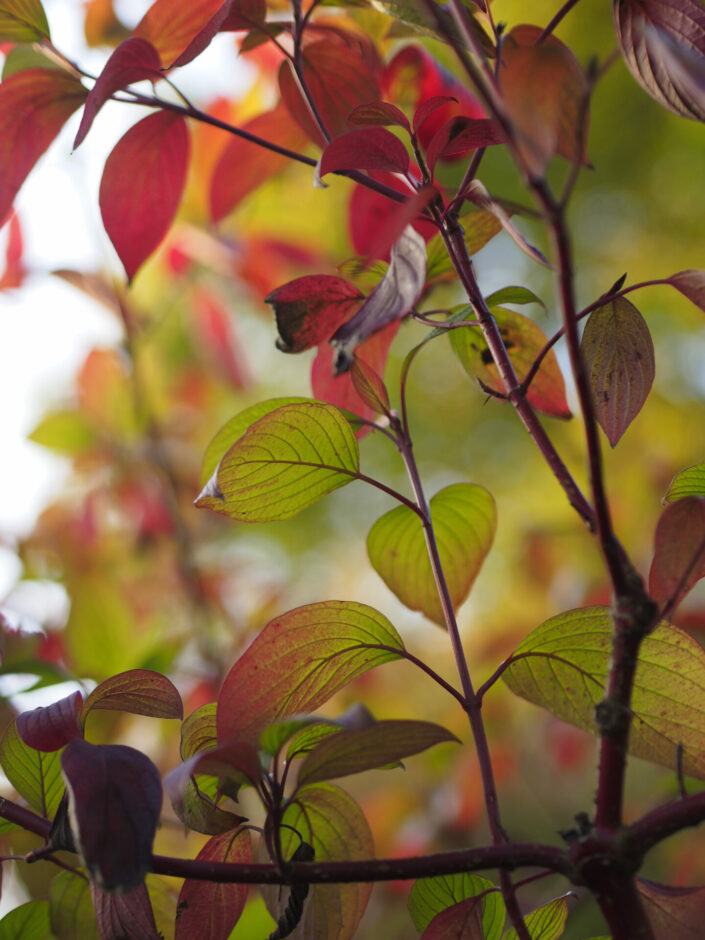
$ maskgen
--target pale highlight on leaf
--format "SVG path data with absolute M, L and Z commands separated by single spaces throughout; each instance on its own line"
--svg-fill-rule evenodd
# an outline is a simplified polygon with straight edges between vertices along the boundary
M 231 669 L 223 683 L 218 702 L 217 722 L 219 739 L 222 743 L 232 738 L 256 744 L 261 730 L 277 719 L 316 709 L 353 679 L 376 666 L 399 658 L 404 648 L 401 638 L 390 622 L 379 612 L 368 606 L 351 602 L 329 601 L 297 608 L 273 620 L 265 627 Z
M 262 417 L 230 448 L 220 462 L 217 470 L 196 501 L 198 508 L 209 508 L 239 521 L 263 522 L 290 518 L 322 497 L 356 478 L 359 470 L 359 451 L 352 429 L 341 413 L 334 407 L 316 401 L 282 407 Z
M 431 499 L 430 508 L 440 556 L 454 608 L 458 608 L 467 597 L 493 541 L 496 525 L 496 508 L 491 494 L 482 487 L 471 484 L 455 484 L 443 489 Z M 420 611 L 442 627 L 445 622 L 428 556 L 422 525 L 418 515 L 402 505 L 385 514 L 373 526 L 368 536 L 367 549 L 372 565 L 395 595 L 410 609 Z
M 667 506 L 660 518 L 656 529 L 655 542 L 655 551 L 649 578 L 649 593 L 660 606 L 669 601 L 675 607 L 695 584 L 705 575 L 705 497 L 687 496 Z
M 581 352 L 585 360 L 597 419 L 613 448 L 643 406 L 651 389 L 655 373 L 654 348 L 648 326 L 637 308 L 624 297 L 618 297 L 595 310 L 588 319 L 581 341 Z
M 672 625 L 662 621 L 641 645 L 632 702 L 633 720 L 629 743 L 629 753 L 672 769 L 675 765 L 676 748 L 680 742 L 684 749 L 683 766 L 686 774 L 705 780 L 705 652 L 690 636 Z M 512 654 L 512 661 L 502 678 L 514 693 L 544 708 L 559 718 L 593 734 L 598 733 L 593 712 L 604 696 L 612 634 L 612 623 L 608 608 L 594 607 L 568 611 L 548 620 L 530 634 Z

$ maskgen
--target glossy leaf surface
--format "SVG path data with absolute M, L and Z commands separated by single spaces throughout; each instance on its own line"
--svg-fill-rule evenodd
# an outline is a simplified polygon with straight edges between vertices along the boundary
M 655 537 L 655 550 L 649 577 L 649 593 L 660 606 L 671 600 L 675 607 L 685 595 L 705 574 L 705 497 L 687 496 L 667 506 L 658 521 Z
M 636 307 L 623 297 L 619 297 L 589 315 L 581 341 L 581 351 L 586 363 L 593 397 L 596 416 L 613 448 L 643 406 L 651 388 L 655 373 L 653 342 L 646 322 Z
M 705 778 L 705 724 L 701 717 L 705 711 L 705 654 L 700 646 L 684 632 L 662 621 L 641 645 L 632 702 L 633 720 L 629 744 L 629 753 L 672 769 L 678 742 L 683 743 L 685 773 L 701 779 Z M 530 634 L 512 654 L 513 661 L 502 677 L 514 693 L 546 709 L 559 718 L 591 733 L 596 734 L 594 708 L 604 695 L 612 631 L 611 617 L 607 608 L 595 607 L 569 611 L 548 620 Z M 674 674 L 678 675 L 678 684 L 671 681 Z
M 409 912 L 418 931 L 423 933 L 441 912 L 461 903 L 482 895 L 478 903 L 484 940 L 500 940 L 505 920 L 505 906 L 501 894 L 492 882 L 479 875 L 463 873 L 420 879 L 412 886 L 408 901 Z
M 295 714 L 314 710 L 354 678 L 381 664 L 398 658 L 403 648 L 401 638 L 388 620 L 373 608 L 358 603 L 330 601 L 297 608 L 271 621 L 261 632 L 234 665 L 224 680 L 218 702 L 218 737 L 221 742 L 234 738 L 255 743 L 261 730 L 274 721 Z
M 218 465 L 217 470 L 196 501 L 198 507 L 212 509 L 239 521 L 262 522 L 290 518 L 329 493 L 355 479 L 358 472 L 359 453 L 356 440 L 349 424 L 336 408 L 317 402 L 287 405 L 260 418 L 227 452 Z
M 443 489 L 432 498 L 430 506 L 441 561 L 446 577 L 453 605 L 456 610 L 467 597 L 493 541 L 496 525 L 496 511 L 493 497 L 482 487 L 471 484 L 455 484 Z M 385 514 L 373 526 L 368 536 L 367 545 L 370 561 L 387 585 L 407 607 L 421 612 L 441 626 L 445 622 L 429 560 L 421 521 L 415 512 L 402 505 Z

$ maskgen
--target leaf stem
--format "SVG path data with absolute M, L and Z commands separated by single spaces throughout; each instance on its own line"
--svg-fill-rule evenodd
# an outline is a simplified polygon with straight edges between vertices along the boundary
M 579 1 L 580 0 L 567 0 L 557 12 L 544 29 L 535 44 L 540 44 L 550 35 L 551 35 L 556 27 L 562 20 Z

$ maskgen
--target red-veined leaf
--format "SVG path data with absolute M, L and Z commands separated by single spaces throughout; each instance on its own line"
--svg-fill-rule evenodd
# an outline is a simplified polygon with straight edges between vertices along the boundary
M 482 487 L 471 484 L 454 484 L 443 489 L 431 499 L 430 505 L 441 561 L 444 569 L 453 606 L 457 609 L 467 597 L 492 544 L 496 527 L 496 508 L 491 494 Z M 372 565 L 390 589 L 410 609 L 420 611 L 439 625 L 444 625 L 445 621 L 428 555 L 420 518 L 406 506 L 400 506 L 383 515 L 371 528 L 367 541 L 367 550 Z
M 649 577 L 649 593 L 660 606 L 671 600 L 676 606 L 685 595 L 705 574 L 705 497 L 687 496 L 672 503 L 665 508 L 658 522 L 655 537 L 655 550 Z
M 677 474 L 670 483 L 669 488 L 664 499 L 667 502 L 673 502 L 688 496 L 694 496 L 705 497 L 705 463 L 702 463 L 686 469 Z
M 177 911 L 175 940 L 221 940 L 228 937 L 243 911 L 248 891 L 248 884 L 222 884 L 186 879 L 180 891 Z M 249 864 L 252 860 L 250 834 L 247 829 L 215 836 L 209 840 L 197 855 L 197 861 Z
M 495 306 L 492 311 L 511 360 L 520 381 L 524 379 L 537 356 L 543 349 L 547 341 L 545 334 L 532 320 L 511 310 Z M 450 342 L 464 369 L 471 375 L 475 376 L 487 387 L 501 393 L 504 389 L 490 352 L 479 328 L 472 327 L 450 330 Z M 564 380 L 554 350 L 549 350 L 528 389 L 527 398 L 532 405 L 539 410 L 555 417 L 566 419 L 572 417 L 567 403 Z
M 99 927 L 101 940 L 160 940 L 161 936 L 158 932 L 148 891 L 145 885 L 141 884 L 124 893 L 116 894 L 109 893 L 91 880 L 90 889 L 97 921 Z
M 351 730 L 342 730 L 337 734 L 326 738 L 306 756 L 299 770 L 298 781 L 300 785 L 310 784 L 353 774 L 395 763 L 442 742 L 459 741 L 456 737 L 441 726 L 430 722 L 405 720 L 389 720 L 378 722 L 366 728 Z
M 155 82 L 163 78 L 160 59 L 154 47 L 143 38 L 131 37 L 123 42 L 114 50 L 87 97 L 80 125 L 73 144 L 75 150 L 86 137 L 98 112 L 104 104 L 115 92 L 124 88 L 133 83 L 148 79 Z
M 375 666 L 398 658 L 404 648 L 401 639 L 392 625 L 382 614 L 368 606 L 351 602 L 329 601 L 297 608 L 271 621 L 256 638 L 226 676 L 219 696 L 217 717 L 219 741 L 235 738 L 255 743 L 261 730 L 277 719 L 316 709 L 352 680 Z M 391 649 L 379 649 L 380 644 Z
M 501 940 L 505 918 L 505 905 L 501 894 L 493 883 L 485 878 L 475 874 L 460 873 L 416 880 L 411 889 L 408 900 L 409 913 L 419 933 L 425 931 L 440 913 L 466 901 L 476 901 L 480 912 L 484 940 Z
M 629 742 L 629 753 L 673 769 L 677 745 L 682 744 L 684 773 L 705 779 L 705 653 L 698 643 L 683 631 L 662 621 L 643 641 L 640 649 L 631 708 L 633 719 Z M 603 698 L 609 663 L 613 629 L 610 611 L 606 608 L 596 607 L 568 611 L 549 619 L 531 633 L 515 650 L 502 678 L 514 693 L 546 709 L 557 717 L 596 735 L 595 707 Z
M 663 885 L 644 878 L 637 878 L 635 883 L 648 917 L 654 936 L 654 940 L 700 940 L 705 914 L 705 887 Z
M 113 676 L 100 683 L 87 698 L 83 707 L 83 722 L 92 709 L 125 711 L 129 713 L 163 718 L 183 718 L 183 707 L 179 693 L 171 681 L 163 675 L 150 670 L 134 669 Z
M 552 267 L 541 251 L 529 243 L 512 222 L 509 213 L 497 202 L 491 198 L 484 184 L 478 180 L 473 180 L 463 191 L 464 198 L 473 203 L 480 209 L 493 214 L 507 233 L 519 248 L 533 260 L 548 268 Z
M 60 940 L 74 940 L 77 936 L 84 940 L 101 940 L 94 911 L 89 884 L 85 878 L 71 871 L 62 871 L 52 880 L 49 899 L 50 909 L 50 919 L 52 935 Z
M 309 275 L 294 280 L 274 290 L 264 300 L 274 308 L 279 336 L 276 346 L 284 352 L 294 353 L 302 351 L 330 339 L 340 325 L 350 318 L 354 309 L 364 298 L 358 288 L 338 277 L 327 275 Z
M 584 72 L 570 49 L 553 35 L 537 42 L 541 32 L 540 27 L 523 25 L 514 28 L 505 39 L 503 47 L 503 66 L 500 73 L 500 83 L 507 110 L 517 132 L 517 146 L 529 169 L 539 175 L 543 174 L 552 156 L 557 153 L 571 161 L 584 162 L 589 118 L 588 101 L 589 89 Z
M 424 238 L 408 225 L 392 248 L 390 265 L 382 280 L 366 299 L 355 315 L 341 326 L 334 334 L 330 341 L 336 350 L 335 368 L 338 373 L 345 371 L 352 365 L 354 351 L 364 340 L 390 323 L 403 317 L 413 308 L 423 291 L 426 275 L 426 251 Z
M 6 728 L 0 741 L 0 765 L 11 784 L 36 812 L 47 818 L 53 817 L 57 810 L 63 794 L 63 785 L 59 755 L 56 751 L 48 753 L 38 751 L 23 742 L 18 733 L 15 721 L 11 721 Z
M 83 861 L 93 880 L 107 892 L 127 891 L 142 884 L 145 874 L 151 866 L 152 845 L 161 809 L 162 789 L 158 770 L 147 756 L 133 748 L 120 745 L 93 745 L 81 739 L 75 739 L 68 744 L 61 754 L 61 766 L 69 797 L 69 813 L 73 836 Z
M 482 927 L 481 902 L 474 898 L 470 898 L 459 902 L 450 907 L 443 910 L 436 915 L 421 936 L 421 940 L 485 940 L 485 935 Z
M 469 118 L 462 116 L 458 116 L 446 122 L 436 133 L 429 143 L 427 150 L 427 162 L 429 170 L 432 174 L 439 159 L 443 160 L 466 154 L 476 149 L 496 144 L 503 144 L 506 140 L 506 136 L 500 127 L 495 121 L 487 119 Z
M 208 508 L 240 521 L 261 522 L 290 518 L 322 497 L 357 478 L 359 470 L 359 450 L 349 423 L 337 409 L 318 401 L 284 406 L 260 418 L 225 454 L 213 476 L 196 500 L 198 508 Z
M 17 716 L 16 727 L 18 735 L 26 745 L 39 751 L 56 751 L 63 747 L 71 740 L 82 736 L 80 719 L 83 702 L 81 691 L 77 691 L 48 706 L 38 707 L 31 711 L 25 712 Z
M 618 297 L 590 313 L 581 341 L 581 352 L 586 364 L 597 418 L 613 448 L 642 408 L 648 396 L 654 378 L 655 370 L 653 342 L 646 322 L 635 306 L 624 297 Z
M 25 43 L 32 43 L 50 37 L 49 27 L 45 12 L 40 0 L 0 0 L 0 41 L 4 42 Z
M 435 95 L 424 100 L 419 104 L 414 113 L 413 122 L 413 128 L 414 134 L 418 135 L 421 128 L 428 117 L 440 108 L 450 103 L 459 104 L 457 97 L 446 95 Z M 430 141 L 440 127 L 440 124 L 433 135 L 427 139 Z
M 185 120 L 181 116 L 168 111 L 161 111 L 142 120 L 128 131 L 116 145 L 107 160 L 101 182 L 99 200 L 104 225 L 130 280 L 164 238 L 178 209 L 185 183 L 189 157 L 189 136 Z
M 406 148 L 399 138 L 383 127 L 369 127 L 345 133 L 331 141 L 324 150 L 319 165 L 319 177 L 340 170 L 381 170 L 405 174 L 409 170 L 410 159 Z
M 210 210 L 213 221 L 218 222 L 236 207 L 242 199 L 291 162 L 288 157 L 263 148 L 240 137 L 234 135 L 222 152 L 213 172 L 210 187 Z M 259 115 L 244 124 L 242 130 L 294 151 L 300 151 L 306 144 L 306 136 L 282 105 L 272 110 Z
M 376 413 L 390 415 L 390 404 L 387 390 L 382 379 L 373 368 L 362 359 L 355 357 L 350 373 L 352 382 L 355 390 L 367 407 Z
M 155 0 L 133 32 L 134 37 L 146 39 L 154 46 L 158 53 L 163 66 L 168 67 L 185 64 L 201 52 L 209 43 L 228 15 L 230 4 L 229 0 L 198 0 L 197 4 L 190 0 Z
M 568 911 L 568 899 L 577 897 L 572 891 L 561 897 L 557 898 L 524 915 L 525 923 L 532 940 L 557 940 L 564 932 Z M 503 940 L 518 940 L 516 929 L 512 928 L 505 933 Z
M 694 304 L 705 312 L 705 271 L 696 269 L 689 269 L 677 273 L 673 275 L 668 279 L 671 284 Z
M 705 120 L 705 10 L 697 0 L 613 0 L 614 19 L 621 52 L 632 75 L 647 93 L 669 111 L 696 120 Z
M 32 168 L 57 135 L 70 115 L 84 102 L 87 92 L 75 77 L 55 69 L 36 68 L 23 71 L 9 77 L 0 84 L 0 224 L 7 217 L 16 195 Z
M 378 125 L 383 126 L 399 126 L 410 132 L 411 128 L 405 114 L 396 106 L 383 101 L 375 101 L 360 105 L 353 109 L 348 116 L 348 123 L 358 126 Z

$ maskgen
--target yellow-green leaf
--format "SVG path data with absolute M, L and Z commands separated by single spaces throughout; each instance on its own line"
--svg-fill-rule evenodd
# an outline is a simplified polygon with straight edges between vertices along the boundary
M 676 475 L 671 482 L 665 497 L 665 502 L 672 502 L 690 496 L 705 497 L 705 462 L 697 465 L 687 468 Z
M 20 738 L 13 720 L 7 727 L 0 741 L 0 764 L 9 781 L 34 810 L 47 818 L 53 817 L 58 807 L 64 788 L 60 764 L 60 751 L 48 752 L 40 752 L 26 745 Z
M 422 933 L 439 913 L 468 899 L 483 895 L 480 902 L 482 924 L 485 940 L 500 940 L 505 920 L 505 905 L 501 894 L 492 882 L 478 875 L 465 873 L 456 874 L 420 879 L 413 884 L 409 895 L 408 906 L 411 917 L 418 931 Z
M 568 911 L 567 900 L 573 893 L 569 893 L 564 896 L 553 900 L 541 906 L 525 916 L 525 923 L 532 940 L 556 940 L 563 934 Z M 516 929 L 512 928 L 505 933 L 503 940 L 518 940 Z
M 34 42 L 50 36 L 50 31 L 45 12 L 39 0 L 0 0 L 0 41 L 19 42 Z

